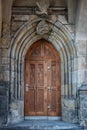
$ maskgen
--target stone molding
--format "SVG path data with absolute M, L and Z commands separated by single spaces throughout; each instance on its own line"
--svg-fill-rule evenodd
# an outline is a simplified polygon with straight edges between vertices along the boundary
M 36 30 L 37 34 L 42 35 L 49 33 L 50 30 L 48 25 L 46 21 L 43 19 L 37 24 Z

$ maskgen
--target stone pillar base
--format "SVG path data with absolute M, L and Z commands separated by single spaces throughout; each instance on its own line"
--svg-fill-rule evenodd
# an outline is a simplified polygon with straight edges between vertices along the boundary
M 8 120 L 7 124 L 12 124 L 17 123 L 23 120 L 24 118 L 24 102 L 19 100 L 15 100 L 11 102 L 10 106 L 10 110 L 8 118 Z

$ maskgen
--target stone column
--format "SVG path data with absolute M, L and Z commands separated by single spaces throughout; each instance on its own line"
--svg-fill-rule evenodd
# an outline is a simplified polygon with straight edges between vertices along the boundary
M 0 124 L 3 125 L 1 124 L 6 124 L 7 122 L 8 113 L 9 109 L 9 79 L 10 81 L 9 76 L 9 68 L 10 70 L 9 65 L 9 60 L 8 49 L 10 42 L 10 24 L 8 23 L 3 23 L 2 38 L 1 36 L 0 43 L 0 108 L 2 115 L 0 115 Z

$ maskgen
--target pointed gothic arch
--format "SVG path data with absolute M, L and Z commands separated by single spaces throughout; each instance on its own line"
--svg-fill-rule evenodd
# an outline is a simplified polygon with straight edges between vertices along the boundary
M 76 86 L 77 82 L 74 82 L 75 68 L 75 60 L 77 57 L 76 49 L 74 44 L 74 40 L 72 35 L 69 31 L 68 28 L 59 21 L 57 21 L 54 23 L 50 20 L 46 20 L 46 21 L 50 28 L 51 32 L 42 36 L 38 35 L 36 31 L 36 27 L 37 25 L 41 20 L 42 19 L 38 18 L 34 20 L 26 23 L 22 26 L 20 28 L 16 33 L 11 42 L 11 45 L 9 50 L 10 64 L 10 85 L 11 99 L 18 100 L 24 100 L 24 62 L 24 58 L 30 46 L 35 42 L 43 38 L 52 43 L 53 45 L 59 53 L 60 54 L 61 62 L 61 80 L 62 78 L 61 84 L 62 94 L 61 92 L 62 99 L 65 98 L 69 99 L 71 98 L 75 98 L 76 96 Z

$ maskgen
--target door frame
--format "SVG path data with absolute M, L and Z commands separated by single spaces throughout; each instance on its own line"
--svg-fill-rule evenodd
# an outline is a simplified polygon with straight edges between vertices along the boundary
M 9 87 L 9 96 L 10 94 L 9 103 L 9 112 L 11 112 L 10 116 L 8 113 L 8 117 L 10 120 L 10 122 L 13 122 L 24 119 L 24 58 L 28 49 L 33 43 L 42 38 L 46 39 L 47 41 L 51 42 L 51 43 L 59 53 L 61 58 L 61 96 L 62 120 L 72 122 L 76 122 L 78 118 L 78 116 L 77 114 L 73 116 L 72 114 L 72 112 L 74 113 L 78 113 L 78 110 L 76 109 L 77 99 L 77 88 L 79 83 L 78 79 L 79 77 L 77 71 L 78 73 L 78 62 L 77 51 L 74 38 L 73 38 L 71 30 L 71 27 L 62 23 L 62 21 L 57 20 L 56 23 L 51 19 L 47 19 L 46 21 L 49 26 L 49 28 L 51 31 L 51 32 L 45 35 L 39 36 L 41 35 L 37 35 L 36 29 L 37 25 L 41 20 L 40 18 L 36 18 L 28 22 L 25 22 L 17 31 L 13 37 L 11 41 L 11 43 L 9 47 L 9 64 L 10 68 L 8 74 L 9 72 L 9 78 L 8 80 L 10 84 Z M 17 107 L 16 112 L 17 112 L 19 116 L 18 117 L 14 115 L 14 111 L 15 111 L 13 107 L 10 106 L 13 104 Z M 71 106 L 71 102 L 73 105 L 73 111 L 72 108 L 69 106 Z M 67 119 L 67 115 L 72 115 L 68 118 Z M 74 76 L 76 77 L 74 81 Z M 20 109 L 21 107 L 21 111 Z M 69 111 L 68 109 L 69 107 Z

